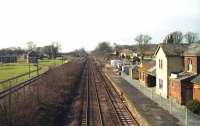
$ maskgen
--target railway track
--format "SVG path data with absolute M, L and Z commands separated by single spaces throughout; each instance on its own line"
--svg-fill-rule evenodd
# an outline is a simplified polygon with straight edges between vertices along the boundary
M 110 84 L 110 83 L 105 77 L 93 59 L 89 59 L 87 64 L 86 67 L 85 82 L 85 86 L 83 100 L 83 107 L 82 112 L 81 121 L 80 125 L 85 126 L 94 126 L 92 125 L 99 126 L 128 126 L 140 126 L 128 110 L 127 108 L 116 92 Z
M 99 101 L 98 95 L 96 89 L 93 84 L 95 80 L 94 81 L 92 76 L 91 69 L 91 65 L 89 62 L 86 67 L 86 74 L 85 81 L 86 87 L 84 91 L 85 96 L 84 94 L 83 99 L 84 99 L 83 106 L 82 116 L 81 125 L 84 126 L 88 126 L 92 125 L 99 126 L 103 126 L 102 115 L 102 114 Z
M 114 107 L 118 117 L 120 121 L 120 125 L 125 126 L 123 125 L 130 126 L 137 126 L 139 125 L 136 120 L 132 115 L 124 103 L 120 98 L 120 96 L 119 96 L 111 85 L 110 82 L 104 75 L 100 70 L 98 75 L 102 78 L 103 82 L 103 84 L 108 95 Z

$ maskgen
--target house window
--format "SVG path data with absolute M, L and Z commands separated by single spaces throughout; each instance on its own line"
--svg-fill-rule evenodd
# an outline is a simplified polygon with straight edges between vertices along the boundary
M 159 79 L 159 89 L 162 89 L 163 87 L 163 80 L 161 79 Z
M 189 57 L 187 63 L 188 61 L 188 72 L 192 72 L 192 59 L 190 58 Z
M 159 59 L 159 68 L 162 69 L 163 67 L 163 63 L 162 59 Z

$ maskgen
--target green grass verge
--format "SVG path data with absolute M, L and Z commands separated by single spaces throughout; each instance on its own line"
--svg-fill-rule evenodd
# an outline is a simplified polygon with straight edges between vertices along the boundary
M 0 81 L 3 81 L 23 74 L 29 72 L 29 64 L 26 63 L 26 60 L 22 59 L 21 59 L 16 63 L 4 64 L 0 64 Z M 57 66 L 62 64 L 62 60 L 60 59 L 50 60 L 52 59 L 43 59 L 38 61 L 39 65 L 42 69 L 39 71 L 39 75 L 40 74 L 45 72 L 51 67 Z M 24 76 L 14 80 L 10 81 L 6 83 L 0 84 L 0 90 L 4 89 L 9 88 L 9 82 L 11 86 L 11 87 L 15 85 L 25 81 L 36 76 L 37 76 L 37 72 L 33 72 L 32 74 L 31 72 L 31 76 L 29 79 L 29 75 Z M 30 70 L 32 71 L 37 69 L 37 67 L 32 64 L 30 66 L 31 69 Z

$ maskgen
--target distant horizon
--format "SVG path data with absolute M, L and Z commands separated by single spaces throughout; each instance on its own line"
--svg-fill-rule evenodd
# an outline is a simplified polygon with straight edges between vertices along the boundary
M 115 43 L 116 42 L 112 43 L 111 43 L 107 41 L 101 41 L 103 42 L 107 42 L 111 45 L 109 46 L 112 46 L 113 48 L 114 44 L 116 44 L 120 46 L 132 46 L 137 45 L 137 43 L 123 44 Z M 24 47 L 24 48 L 19 46 L 17 47 L 12 47 L 0 48 L 1 49 L 15 48 L 19 48 L 20 47 L 21 49 L 28 50 L 27 47 Z M 68 53 L 76 50 L 83 49 L 81 48 L 75 48 L 74 50 L 66 51 L 60 51 L 60 53 Z M 160 41 L 156 43 L 149 42 L 151 43 L 147 43 L 151 45 L 157 44 L 160 44 L 164 42 L 162 41 Z M 84 47 L 85 51 L 90 52 L 94 50 L 95 48 L 91 50 L 86 50 Z M 184 41 L 184 38 L 182 41 L 182 44 L 186 44 L 188 43 Z M 42 47 L 47 46 L 45 45 L 43 46 L 35 46 L 38 47 Z M 199 38 L 197 41 L 198 43 L 200 40 Z M 99 43 L 102 43 L 100 42 L 96 44 L 98 45 L 96 46 L 98 46 Z M 48 45 L 52 44 L 50 43 L 48 44 L 47 45 Z
M 112 44 L 115 43 L 123 45 L 133 45 L 135 37 L 140 34 L 149 34 L 152 38 L 151 43 L 160 43 L 169 32 L 180 31 L 184 34 L 187 32 L 194 32 L 200 34 L 200 0 L 125 0 L 127 1 L 121 0 L 75 0 L 71 1 L 59 0 L 17 0 L 7 0 L 5 1 L 0 1 L 0 13 L 1 17 L 0 24 L 0 48 L 19 47 L 26 48 L 26 42 L 33 41 L 38 46 L 50 45 L 54 41 L 59 42 L 62 46 L 62 52 L 69 52 L 80 48 L 84 48 L 89 51 L 93 50 L 99 42 L 106 41 Z

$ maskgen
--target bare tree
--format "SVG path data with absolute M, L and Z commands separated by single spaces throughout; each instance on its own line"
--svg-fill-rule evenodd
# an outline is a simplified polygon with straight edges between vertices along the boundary
M 166 37 L 165 36 L 164 43 L 171 44 L 180 44 L 182 42 L 183 36 L 182 32 L 178 31 L 174 31 L 176 32 L 169 33 Z
M 33 41 L 29 41 L 28 43 L 27 41 L 27 46 L 29 51 L 32 50 L 36 49 L 36 45 Z
M 184 36 L 186 40 L 186 42 L 190 44 L 196 41 L 197 41 L 198 38 L 197 33 L 191 32 L 187 32 Z
M 105 42 L 100 42 L 92 53 L 97 56 L 103 57 L 103 58 L 107 57 L 111 52 L 112 54 L 112 50 L 113 51 L 111 46 L 109 42 L 107 42 L 103 41 Z
M 141 56 L 141 60 L 143 60 L 144 52 L 145 49 L 147 44 L 149 43 L 152 38 L 148 35 L 144 34 L 139 34 L 141 35 L 136 36 L 135 41 L 137 42 L 140 52 Z

